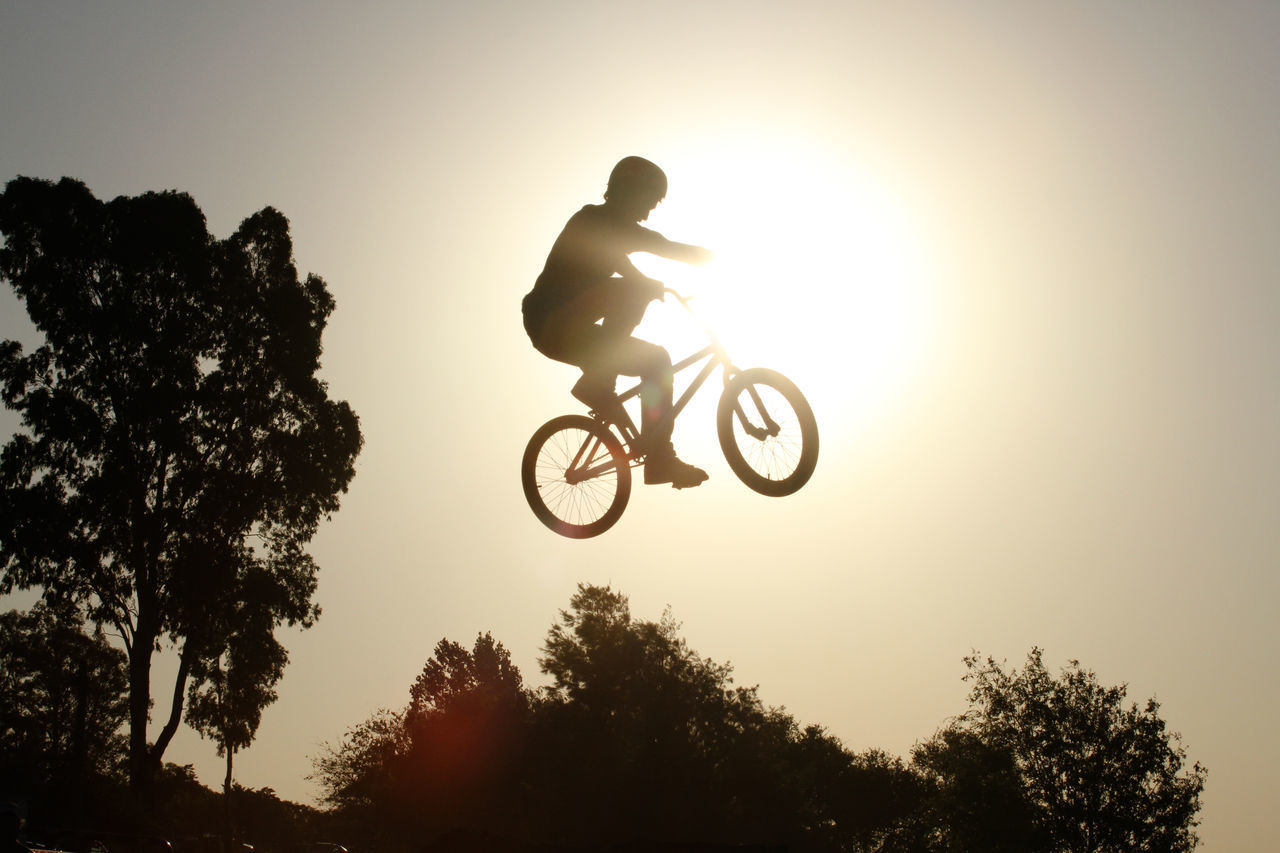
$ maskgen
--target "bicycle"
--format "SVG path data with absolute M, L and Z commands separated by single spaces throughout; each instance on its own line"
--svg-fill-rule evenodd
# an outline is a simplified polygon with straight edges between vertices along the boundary
M 639 432 L 622 403 L 639 395 L 640 384 L 620 393 L 607 405 L 584 414 L 566 414 L 552 419 L 536 430 L 525 448 L 521 469 L 523 491 L 535 516 L 552 531 L 569 538 L 590 538 L 604 533 L 620 519 L 630 499 L 631 469 L 645 463 Z M 810 405 L 794 383 L 776 371 L 760 367 L 738 370 L 713 332 L 699 321 L 709 344 L 673 366 L 676 374 L 705 361 L 705 365 L 674 404 L 669 416 L 673 421 L 716 369 L 722 366 L 724 387 L 717 407 L 716 424 L 720 445 L 731 470 L 751 489 L 765 496 L 780 497 L 795 493 L 811 478 L 816 466 L 819 444 L 817 424 Z M 686 297 L 667 289 L 694 318 Z

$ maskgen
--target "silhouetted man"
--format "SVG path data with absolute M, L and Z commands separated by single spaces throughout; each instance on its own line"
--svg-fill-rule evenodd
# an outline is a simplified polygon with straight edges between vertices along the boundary
M 618 374 L 641 377 L 641 450 L 646 456 L 644 479 L 646 483 L 670 483 L 677 488 L 697 486 L 707 478 L 706 472 L 677 458 L 671 442 L 673 369 L 669 353 L 662 347 L 631 336 L 651 301 L 665 296 L 664 284 L 642 274 L 627 257 L 634 252 L 644 252 L 688 263 L 703 263 L 711 257 L 708 249 L 676 242 L 640 225 L 667 194 L 667 177 L 657 165 L 640 157 L 626 157 L 617 164 L 610 175 L 603 204 L 585 206 L 570 218 L 551 250 L 532 291 L 523 300 L 524 325 L 536 349 L 553 359 L 582 368 L 583 375 L 571 392 L 592 409 L 606 409 L 615 399 Z

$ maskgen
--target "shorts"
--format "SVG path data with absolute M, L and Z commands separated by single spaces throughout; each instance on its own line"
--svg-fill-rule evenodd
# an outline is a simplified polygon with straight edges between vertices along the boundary
M 535 348 L 552 359 L 579 367 L 584 370 L 616 375 L 656 377 L 671 370 L 670 356 L 664 348 L 631 336 L 631 331 L 639 324 L 652 297 L 647 289 L 615 278 L 588 285 L 565 303 L 549 305 L 536 290 L 526 296 L 522 305 L 525 328 Z

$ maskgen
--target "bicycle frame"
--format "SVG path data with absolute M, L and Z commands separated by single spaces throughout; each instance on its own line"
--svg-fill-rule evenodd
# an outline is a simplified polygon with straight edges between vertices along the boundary
M 738 372 L 716 335 L 699 320 L 688 304 L 687 298 L 672 290 L 668 290 L 695 319 L 709 339 L 707 346 L 673 365 L 673 373 L 678 374 L 706 359 L 706 363 L 673 405 L 667 418 L 672 424 L 717 367 L 724 367 L 723 381 L 726 386 L 734 374 Z M 615 427 L 622 436 L 634 466 L 643 454 L 636 453 L 640 432 L 622 404 L 639 395 L 643 383 L 638 383 L 615 397 L 618 405 L 610 412 L 594 412 L 597 416 L 607 424 Z M 764 429 L 752 425 L 739 405 L 735 407 L 735 413 L 744 430 L 757 439 L 776 436 L 780 428 L 769 416 L 755 389 L 750 387 L 749 392 L 766 423 Z M 570 469 L 577 473 L 573 480 L 585 480 L 598 475 L 612 466 L 608 463 L 579 471 L 577 467 L 579 460 L 588 449 L 584 444 Z M 598 449 L 593 446 L 586 458 L 591 459 Z
M 735 370 L 723 349 L 713 343 L 684 359 L 673 366 L 673 373 L 679 373 L 704 360 L 708 361 L 673 405 L 667 418 L 673 422 L 717 367 L 725 366 L 725 381 Z M 639 437 L 639 431 L 631 417 L 620 405 L 633 398 L 638 397 L 643 383 L 638 384 L 617 395 L 619 405 L 614 417 L 605 417 L 606 421 L 617 428 L 629 449 L 634 448 Z

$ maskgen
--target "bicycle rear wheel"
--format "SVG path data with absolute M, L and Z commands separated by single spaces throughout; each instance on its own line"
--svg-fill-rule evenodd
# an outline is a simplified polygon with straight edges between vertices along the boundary
M 752 490 L 768 496 L 785 496 L 794 493 L 809 480 L 816 466 L 819 444 L 816 420 L 806 399 L 792 382 L 775 371 L 763 368 L 752 368 L 733 375 L 722 394 L 717 411 L 717 430 L 721 446 L 730 468 Z
M 616 523 L 628 503 L 631 486 L 631 471 L 626 453 L 612 432 L 600 422 L 582 415 L 564 415 L 551 420 L 536 431 L 528 443 L 522 461 L 522 485 L 528 503 L 539 520 L 556 533 L 571 538 L 589 538 L 603 533 Z

